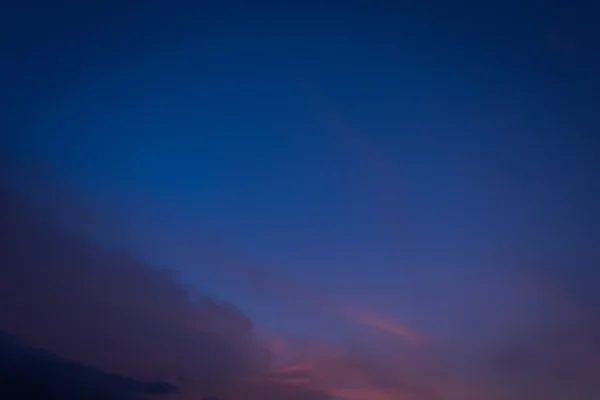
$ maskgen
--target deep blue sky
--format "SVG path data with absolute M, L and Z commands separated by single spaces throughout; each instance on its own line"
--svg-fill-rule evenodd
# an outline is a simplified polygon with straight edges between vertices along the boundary
M 105 2 L 98 6 L 74 2 L 5 6 L 0 23 L 8 32 L 1 41 L 6 57 L 1 68 L 4 133 L 2 143 L 25 163 L 43 163 L 55 176 L 82 194 L 85 202 L 117 218 L 121 232 L 147 260 L 180 269 L 186 282 L 234 303 L 252 318 L 259 332 L 347 340 L 354 332 L 320 315 L 307 303 L 329 301 L 369 308 L 432 335 L 471 343 L 507 334 L 492 324 L 537 310 L 522 275 L 537 274 L 540 268 L 572 290 L 593 292 L 599 230 L 599 187 L 600 33 L 596 27 L 600 11 L 588 1 L 569 6 L 562 2 L 475 2 L 466 6 L 440 1 L 402 6 L 389 2 L 300 4 L 220 4 L 173 2 Z M 267 267 L 275 283 L 267 290 L 222 268 L 211 258 L 197 254 L 199 237 L 219 238 L 234 265 L 238 252 Z M 290 299 L 273 300 L 285 281 L 307 288 L 298 308 Z

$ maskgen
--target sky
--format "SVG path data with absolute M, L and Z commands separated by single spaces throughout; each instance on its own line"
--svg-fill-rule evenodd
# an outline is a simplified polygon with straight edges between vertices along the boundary
M 93 6 L 70 0 L 50 3 L 34 0 L 0 6 L 0 23 L 7 31 L 0 41 L 4 56 L 0 68 L 2 131 L 2 246 L 0 330 L 16 336 L 27 346 L 41 347 L 65 359 L 138 380 L 167 382 L 177 388 L 169 397 L 187 399 L 215 396 L 222 400 L 273 398 L 371 400 L 499 399 L 596 399 L 600 394 L 600 210 L 600 116 L 600 31 L 597 26 L 600 9 L 591 2 L 533 1 L 456 4 L 448 2 L 347 2 L 259 3 L 109 0 Z

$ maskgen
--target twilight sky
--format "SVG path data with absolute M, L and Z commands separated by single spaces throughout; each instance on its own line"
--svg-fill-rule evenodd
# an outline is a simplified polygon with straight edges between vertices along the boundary
M 172 398 L 191 399 L 215 395 L 223 400 L 275 398 L 373 400 L 478 400 L 597 399 L 600 395 L 600 123 L 600 9 L 589 2 L 475 2 L 459 6 L 441 1 L 393 6 L 391 2 L 260 3 L 109 0 L 95 6 L 70 0 L 51 3 L 36 0 L 0 7 L 0 25 L 8 29 L 0 41 L 4 56 L 0 68 L 3 164 L 2 185 L 2 293 L 6 293 L 0 313 L 0 329 L 71 360 L 139 379 L 164 380 L 181 387 Z

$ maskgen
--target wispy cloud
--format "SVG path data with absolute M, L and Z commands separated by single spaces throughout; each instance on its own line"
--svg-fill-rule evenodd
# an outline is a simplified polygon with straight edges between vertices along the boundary
M 384 317 L 367 310 L 359 308 L 346 308 L 341 311 L 351 319 L 358 322 L 397 336 L 411 344 L 416 345 L 424 344 L 426 340 L 424 336 L 416 333 L 415 331 L 400 323 L 389 318 Z

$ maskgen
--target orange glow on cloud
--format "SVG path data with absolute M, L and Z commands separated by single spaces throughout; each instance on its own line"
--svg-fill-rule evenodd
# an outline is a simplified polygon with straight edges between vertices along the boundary
M 340 389 L 334 390 L 331 394 L 337 397 L 342 397 L 349 400 L 411 400 L 407 397 L 402 395 L 394 394 L 385 391 L 381 391 L 372 389 Z
M 273 342 L 277 347 L 272 349 L 277 354 L 280 350 L 284 351 L 283 357 L 295 356 L 295 360 L 273 368 L 268 375 L 267 380 L 281 384 L 292 385 L 304 388 L 322 391 L 337 399 L 354 400 L 411 400 L 411 396 L 394 388 L 380 387 L 373 382 L 370 375 L 375 371 L 369 371 L 368 364 L 348 351 L 325 343 L 311 343 L 307 346 L 301 346 L 301 350 L 292 356 L 294 344 L 282 345 L 285 340 L 279 339 Z M 263 376 L 256 379 L 265 379 Z
M 453 400 L 490 400 L 491 398 L 477 387 L 450 373 L 443 373 L 435 368 L 430 368 L 417 361 L 406 358 L 400 348 L 390 349 L 390 353 L 382 358 L 378 357 L 372 358 L 335 345 L 322 342 L 301 343 L 280 338 L 272 340 L 276 347 L 272 349 L 278 357 L 283 350 L 283 356 L 288 362 L 272 367 L 267 376 L 255 377 L 258 379 L 326 393 L 336 400 L 419 400 L 441 396 Z
M 409 395 L 387 388 L 379 388 L 369 383 L 367 377 L 359 370 L 361 365 L 347 366 L 337 363 L 330 366 L 326 359 L 316 359 L 303 361 L 275 368 L 268 380 L 275 382 L 323 391 L 335 398 L 351 400 L 412 400 Z M 351 360 L 347 360 L 352 364 Z

